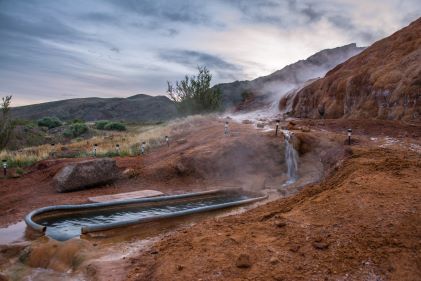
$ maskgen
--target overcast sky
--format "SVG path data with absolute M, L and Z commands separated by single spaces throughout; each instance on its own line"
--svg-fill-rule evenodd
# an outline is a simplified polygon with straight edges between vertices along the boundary
M 215 1 L 147 0 L 142 1 L 128 0 L 46 0 L 32 1 L 0 0 L 0 96 L 13 94 L 14 106 L 77 97 L 124 97 L 141 93 L 156 95 L 165 94 L 167 81 L 181 80 L 185 74 L 194 74 L 197 65 L 206 65 L 214 75 L 213 83 L 227 82 L 249 79 L 268 74 L 300 59 L 304 59 L 320 50 L 356 42 L 358 46 L 365 46 L 402 28 L 421 15 L 421 6 L 419 0 L 381 0 L 377 1 L 359 0 L 225 0 Z

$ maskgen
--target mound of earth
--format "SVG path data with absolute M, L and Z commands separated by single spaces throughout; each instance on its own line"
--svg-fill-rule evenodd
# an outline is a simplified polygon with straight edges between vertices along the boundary
M 358 55 L 339 65 L 327 73 L 325 77 L 314 82 L 280 101 L 280 109 L 283 111 L 287 110 L 287 104 L 291 104 L 290 116 L 316 118 L 324 117 L 329 118 L 371 118 L 392 119 L 419 120 L 421 115 L 421 17 L 408 26 L 390 36 L 375 43 Z

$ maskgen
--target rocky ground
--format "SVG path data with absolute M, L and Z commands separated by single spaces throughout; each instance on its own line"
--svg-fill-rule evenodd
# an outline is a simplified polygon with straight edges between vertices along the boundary
M 297 122 L 294 132 L 298 140 L 295 144 L 300 154 L 300 174 L 309 181 L 324 175 L 323 181 L 303 186 L 301 192 L 279 192 L 281 198 L 243 213 L 214 218 L 205 217 L 180 228 L 167 226 L 165 231 L 143 245 L 142 235 L 131 229 L 112 243 L 93 238 L 77 240 L 65 244 L 41 241 L 34 243 L 28 259 L 29 266 L 73 272 L 73 281 L 81 276 L 90 280 L 417 280 L 421 274 L 420 254 L 421 244 L 421 129 L 419 125 L 380 121 L 306 120 Z M 109 186 L 68 193 L 57 193 L 52 184 L 52 176 L 67 163 L 78 160 L 49 160 L 32 167 L 29 173 L 18 179 L 1 179 L 0 184 L 3 194 L 0 204 L 0 225 L 4 226 L 19 221 L 30 210 L 47 205 L 85 202 L 88 196 L 146 189 L 155 189 L 169 193 L 175 193 L 231 185 L 266 190 L 285 180 L 285 165 L 282 158 L 282 137 L 273 137 L 273 132 L 257 131 L 252 125 L 232 124 L 230 137 L 223 137 L 221 120 L 211 120 L 207 126 L 172 142 L 169 148 L 163 147 L 148 152 L 146 156 L 116 159 L 121 171 L 129 169 L 126 176 Z M 345 145 L 344 131 L 350 127 L 354 128 L 353 146 Z M 120 252 L 122 248 L 133 249 L 120 257 L 107 260 L 103 255 Z M 80 249 L 91 252 L 90 258 L 74 263 Z M 0 259 L 0 264 L 7 265 L 7 261 Z M 67 247 L 58 254 L 54 252 Z M 95 251 L 103 256 L 93 255 Z

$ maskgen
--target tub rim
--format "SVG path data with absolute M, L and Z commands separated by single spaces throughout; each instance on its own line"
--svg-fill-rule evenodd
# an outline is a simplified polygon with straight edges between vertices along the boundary
M 33 220 L 33 217 L 45 213 L 55 211 L 66 210 L 93 209 L 97 208 L 143 203 L 167 201 L 177 199 L 181 199 L 200 196 L 221 193 L 238 192 L 243 191 L 244 194 L 246 192 L 240 188 L 231 188 L 227 189 L 214 189 L 205 191 L 185 193 L 181 194 L 160 196 L 135 199 L 127 199 L 108 202 L 62 205 L 56 205 L 39 208 L 32 211 L 25 216 L 24 220 L 27 225 L 34 230 L 40 232 L 45 233 L 47 229 L 47 226 L 40 225 Z M 232 202 L 231 202 L 196 208 L 165 214 L 129 220 L 118 222 L 99 224 L 88 226 L 81 225 L 81 234 L 85 234 L 90 232 L 101 231 L 153 221 L 169 218 L 183 216 L 203 212 L 236 206 L 259 201 L 268 198 L 268 195 L 265 195 L 256 197 Z

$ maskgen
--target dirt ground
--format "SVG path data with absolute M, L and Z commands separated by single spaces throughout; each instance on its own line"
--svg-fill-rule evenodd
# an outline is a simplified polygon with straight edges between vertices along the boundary
M 198 219 L 195 223 L 164 233 L 138 249 L 134 244 L 143 243 L 141 235 L 133 234 L 123 243 L 103 244 L 101 250 L 108 253 L 118 248 L 132 248 L 131 254 L 116 260 L 87 261 L 75 269 L 89 280 L 420 280 L 421 272 L 421 125 L 394 122 L 342 120 L 298 120 L 294 133 L 298 141 L 295 145 L 300 154 L 300 167 L 301 185 L 325 175 L 322 181 L 300 187 L 301 191 L 293 195 L 281 190 L 280 194 L 287 196 L 243 213 L 225 217 Z M 231 137 L 223 137 L 223 121 L 212 119 L 209 123 L 180 139 L 172 141 L 170 147 L 161 147 L 141 157 L 117 158 L 117 164 L 121 170 L 132 169 L 128 175 L 111 185 L 69 193 L 57 193 L 52 183 L 53 175 L 66 164 L 81 159 L 60 159 L 43 161 L 30 168 L 28 173 L 17 179 L 0 179 L 1 192 L 0 205 L 0 227 L 20 221 L 26 213 L 36 208 L 57 204 L 82 203 L 90 196 L 154 188 L 169 194 L 225 186 L 240 186 L 245 188 L 264 189 L 276 187 L 286 180 L 282 137 L 274 137 L 273 131 L 256 130 L 253 125 L 231 124 Z M 91 252 L 99 251 L 96 241 L 83 240 L 64 244 L 76 255 L 81 246 Z M 57 247 L 48 242 L 46 251 L 40 250 L 38 256 L 43 256 L 42 262 L 35 259 L 36 267 L 51 268 L 46 253 Z M 353 146 L 344 145 L 346 130 L 353 127 Z M 63 250 L 62 256 L 71 261 L 71 254 Z
M 413 139 L 418 145 L 407 145 L 405 137 L 419 136 L 420 128 L 411 126 L 394 131 L 394 137 L 400 137 L 400 141 L 389 134 L 385 142 L 379 144 L 377 139 L 367 139 L 382 136 L 385 130 L 390 133 L 390 124 L 374 122 L 365 125 L 364 135 L 356 136 L 359 142 L 350 149 L 348 158 L 320 183 L 307 186 L 296 195 L 270 203 L 239 215 L 203 222 L 156 243 L 150 251 L 142 252 L 130 262 L 128 280 L 415 280 L 421 280 L 421 156 L 419 148 L 419 139 Z M 322 126 L 326 132 L 336 132 L 339 125 L 326 123 Z M 342 130 L 352 122 L 343 122 Z
M 80 161 L 85 159 L 55 159 L 42 161 L 27 169 L 27 174 L 17 178 L 0 179 L 0 188 L 2 195 L 0 199 L 0 228 L 21 221 L 25 215 L 34 209 L 51 205 L 82 203 L 87 202 L 87 198 L 91 196 L 110 194 L 133 191 L 143 189 L 154 189 L 170 194 L 209 189 L 226 186 L 249 187 L 263 189 L 265 184 L 271 185 L 271 178 L 275 182 L 281 182 L 285 180 L 282 149 L 284 144 L 280 136 L 276 137 L 257 133 L 253 126 L 232 123 L 230 127 L 231 136 L 223 136 L 224 125 L 222 120 L 212 118 L 207 125 L 200 125 L 182 138 L 171 140 L 170 147 L 161 147 L 147 153 L 143 156 L 134 157 L 116 158 L 118 166 L 122 172 L 130 168 L 126 176 L 111 184 L 94 188 L 68 193 L 57 193 L 53 184 L 53 176 L 68 163 Z

